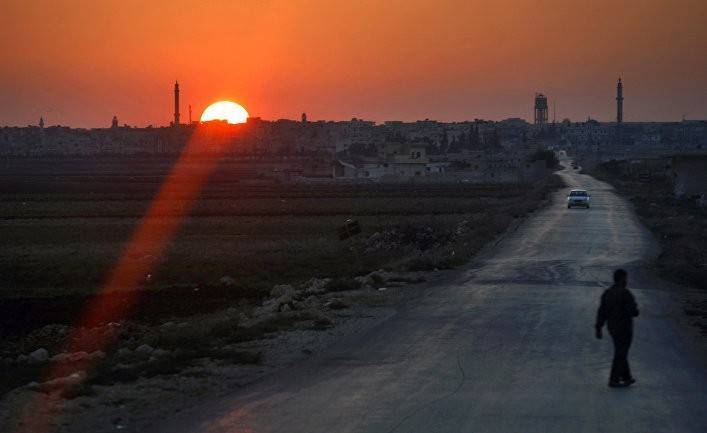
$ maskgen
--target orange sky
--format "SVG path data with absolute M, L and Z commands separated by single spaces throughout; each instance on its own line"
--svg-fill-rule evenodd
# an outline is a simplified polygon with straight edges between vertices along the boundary
M 683 117 L 707 119 L 707 0 L 580 1 L 564 0 L 467 1 L 364 0 L 202 1 L 158 0 L 44 1 L 4 0 L 0 21 L 0 125 L 35 124 L 43 114 L 47 123 L 77 126 L 108 126 L 114 113 L 124 123 L 141 126 L 168 124 L 172 114 L 172 84 L 178 78 L 182 88 L 182 119 L 187 121 L 187 104 L 192 103 L 195 120 L 207 104 L 223 97 L 242 103 L 252 115 L 267 119 L 296 118 L 305 110 L 311 119 L 413 120 L 427 118 L 446 121 L 472 119 L 532 118 L 532 94 L 541 90 L 557 103 L 557 118 L 613 120 L 615 80 L 622 73 L 625 84 L 625 120 L 678 120 Z

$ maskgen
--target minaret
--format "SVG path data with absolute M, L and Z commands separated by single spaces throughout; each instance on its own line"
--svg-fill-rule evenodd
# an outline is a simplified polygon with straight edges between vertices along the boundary
M 617 94 L 616 98 L 617 104 L 617 108 L 616 121 L 619 125 L 623 120 L 623 88 L 621 78 L 619 77 L 617 85 Z
M 174 121 L 173 125 L 176 126 L 180 124 L 179 102 L 179 86 L 178 82 L 175 81 L 174 92 Z
M 190 126 L 192 123 L 192 109 L 191 105 L 188 105 L 189 124 Z

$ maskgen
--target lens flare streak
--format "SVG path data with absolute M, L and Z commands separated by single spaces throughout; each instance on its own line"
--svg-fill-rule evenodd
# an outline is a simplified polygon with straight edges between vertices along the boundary
M 204 153 L 203 143 L 208 141 L 209 128 L 198 128 L 192 136 L 141 220 L 112 270 L 102 286 L 101 292 L 88 303 L 74 325 L 74 332 L 66 337 L 66 343 L 61 352 L 73 353 L 81 350 L 82 344 L 78 330 L 100 323 L 116 322 L 124 318 L 139 301 L 141 287 L 160 259 L 172 238 L 189 212 L 200 191 L 219 160 L 229 148 L 223 145 Z M 47 401 L 45 396 L 39 395 L 25 407 L 19 417 L 17 432 L 46 433 L 60 414 L 52 414 L 46 407 Z M 117 302 L 115 297 L 104 297 L 99 294 L 110 290 L 126 290 L 130 295 Z M 53 378 L 64 376 L 69 373 L 59 366 L 54 366 L 48 369 L 46 377 Z M 93 361 L 84 361 L 79 365 L 73 364 L 72 371 L 83 370 L 89 376 L 94 365 Z M 106 337 L 98 344 L 102 349 L 107 348 L 113 343 L 113 337 Z M 55 392 L 60 393 L 65 390 L 60 387 Z

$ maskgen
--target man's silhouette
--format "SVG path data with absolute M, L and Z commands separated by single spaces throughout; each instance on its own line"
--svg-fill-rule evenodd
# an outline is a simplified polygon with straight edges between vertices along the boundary
M 637 317 L 639 313 L 634 297 L 627 288 L 627 272 L 621 268 L 614 272 L 614 284 L 602 293 L 595 326 L 596 338 L 602 339 L 602 326 L 606 323 L 614 344 L 614 355 L 609 383 L 610 387 L 628 386 L 636 381 L 631 374 L 627 358 L 632 339 L 633 329 L 633 317 Z

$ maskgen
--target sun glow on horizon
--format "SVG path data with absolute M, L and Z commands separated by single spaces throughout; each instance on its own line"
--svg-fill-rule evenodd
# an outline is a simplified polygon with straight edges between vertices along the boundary
M 227 122 L 230 124 L 234 124 L 245 123 L 249 116 L 248 112 L 241 105 L 231 101 L 218 101 L 208 106 L 201 115 L 200 121 L 203 122 L 215 120 L 222 120 Z

